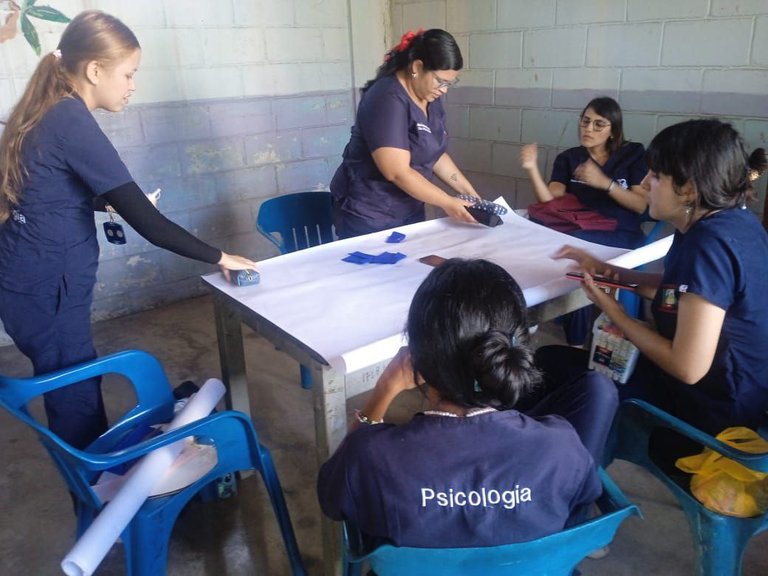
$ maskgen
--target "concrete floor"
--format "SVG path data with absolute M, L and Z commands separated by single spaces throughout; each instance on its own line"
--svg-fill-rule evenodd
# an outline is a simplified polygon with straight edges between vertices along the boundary
M 74 522 L 71 504 L 61 479 L 32 433 L 3 412 L 0 416 L 0 511 L 0 575 L 61 574 L 59 563 L 73 544 Z M 245 336 L 254 423 L 263 443 L 271 450 L 282 483 L 305 564 L 310 574 L 321 574 L 321 554 L 318 507 L 314 490 L 317 467 L 314 455 L 314 435 L 311 392 L 299 388 L 297 364 L 246 329 Z M 259 477 L 252 476 L 241 482 L 236 498 L 204 504 L 193 500 L 179 519 L 171 542 L 168 575 L 281 575 L 289 573 L 282 543 Z M 580 567 L 584 576 L 678 575 L 693 574 L 692 548 L 685 518 L 666 490 L 643 470 L 619 461 L 608 469 L 630 499 L 639 504 L 646 519 L 631 519 L 622 526 L 606 559 L 584 561 Z M 123 318 L 97 323 L 93 329 L 100 354 L 133 348 L 145 349 L 160 358 L 172 383 L 190 379 L 200 382 L 220 375 L 211 301 L 206 296 Z M 768 532 L 754 539 L 744 559 L 744 576 L 768 575 Z M 0 347 L 0 373 L 24 376 L 30 372 L 29 362 L 12 346 Z M 96 573 L 103 576 L 125 574 L 121 544 L 115 545 Z M 105 381 L 105 397 L 109 406 L 119 410 L 127 402 L 118 380 Z M 546 344 L 558 338 L 557 329 L 545 324 L 536 337 Z

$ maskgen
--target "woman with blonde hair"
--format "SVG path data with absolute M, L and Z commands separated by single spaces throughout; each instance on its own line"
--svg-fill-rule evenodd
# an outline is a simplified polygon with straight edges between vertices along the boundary
M 255 267 L 251 260 L 223 252 L 204 243 L 161 215 L 136 183 L 91 113 L 98 108 L 117 113 L 125 107 L 135 89 L 134 78 L 142 52 L 134 33 L 117 18 L 96 10 L 78 14 L 65 29 L 57 49 L 42 58 L 9 118 L 0 139 L 0 317 L 14 343 L 32 362 L 35 375 L 49 372 L 97 357 L 92 341 L 90 312 L 99 254 L 93 209 L 112 209 L 148 241 L 183 256 L 221 266 L 224 271 Z M 93 379 L 45 395 L 45 406 L 50 429 L 75 447 L 84 448 L 107 428 L 99 380 Z M 119 225 L 112 225 L 110 241 L 125 242 Z

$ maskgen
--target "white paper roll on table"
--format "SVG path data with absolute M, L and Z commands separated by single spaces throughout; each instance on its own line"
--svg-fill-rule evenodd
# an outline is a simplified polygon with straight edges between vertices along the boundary
M 182 439 L 170 445 L 157 449 L 143 457 L 129 472 L 130 476 L 117 494 L 104 508 L 66 556 L 61 564 L 64 573 L 70 576 L 89 576 L 93 573 L 117 539 L 150 494 L 154 486 L 168 470 L 181 451 L 185 440 Z M 225 388 L 222 382 L 216 379 L 209 379 L 174 418 L 167 428 L 167 432 L 171 431 L 208 416 L 225 393 Z

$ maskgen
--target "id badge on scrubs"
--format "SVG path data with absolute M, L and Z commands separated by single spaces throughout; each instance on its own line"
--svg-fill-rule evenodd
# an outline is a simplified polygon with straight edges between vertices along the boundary
M 121 224 L 117 223 L 114 218 L 114 210 L 108 209 L 110 220 L 109 222 L 104 222 L 103 225 L 107 241 L 111 243 L 121 245 L 126 243 L 126 240 L 124 230 Z

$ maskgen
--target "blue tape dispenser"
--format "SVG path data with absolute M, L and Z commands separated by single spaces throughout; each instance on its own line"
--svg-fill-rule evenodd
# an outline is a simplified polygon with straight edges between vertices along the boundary
M 260 280 L 260 276 L 258 272 L 254 270 L 249 270 L 240 270 L 235 273 L 234 270 L 230 275 L 232 283 L 238 286 L 246 286 L 259 284 Z

